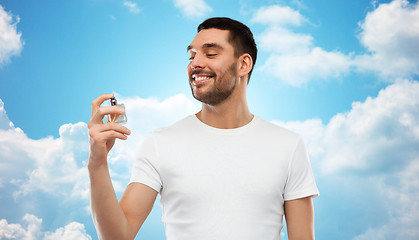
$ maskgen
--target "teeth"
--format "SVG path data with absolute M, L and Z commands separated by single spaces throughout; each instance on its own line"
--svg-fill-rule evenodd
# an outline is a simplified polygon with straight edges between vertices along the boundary
M 204 80 L 211 78 L 212 77 L 206 76 L 202 76 L 198 77 L 194 75 L 193 78 L 195 81 L 199 81 Z

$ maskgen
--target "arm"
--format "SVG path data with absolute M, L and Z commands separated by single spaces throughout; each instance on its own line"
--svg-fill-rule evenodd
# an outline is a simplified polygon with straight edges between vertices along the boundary
M 132 183 L 127 186 L 125 191 L 120 200 L 120 205 L 124 213 L 131 231 L 132 229 L 131 239 L 134 239 L 135 236 L 151 211 L 158 193 L 158 192 L 151 188 L 143 184 L 139 183 Z
M 90 140 L 90 150 L 88 166 L 91 189 L 91 207 L 93 219 L 98 235 L 100 239 L 133 239 L 150 211 L 157 195 L 157 192 L 146 186 L 141 184 L 130 184 L 121 199 L 121 206 L 118 202 L 111 180 L 107 163 L 107 155 L 113 146 L 116 138 L 125 140 L 130 133 L 128 129 L 116 123 L 103 123 L 102 119 L 107 114 L 120 114 L 124 113 L 124 109 L 116 107 L 99 107 L 103 102 L 111 98 L 113 94 L 103 94 L 92 102 L 92 116 L 88 125 Z
M 290 240 L 314 240 L 315 236 L 314 231 L 314 212 L 312 199 L 313 198 L 309 197 L 302 198 L 293 200 L 285 201 L 285 217 L 287 226 L 288 238 Z

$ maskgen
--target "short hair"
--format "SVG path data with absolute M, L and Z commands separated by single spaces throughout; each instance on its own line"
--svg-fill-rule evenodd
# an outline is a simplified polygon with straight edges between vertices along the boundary
M 210 18 L 201 23 L 198 27 L 198 33 L 202 30 L 213 28 L 223 30 L 228 30 L 230 34 L 228 40 L 232 45 L 234 49 L 234 53 L 237 58 L 242 54 L 247 53 L 251 56 L 253 63 L 252 68 L 248 75 L 248 82 L 256 62 L 257 54 L 257 47 L 251 31 L 247 26 L 240 22 L 226 17 L 213 17 L 215 18 Z

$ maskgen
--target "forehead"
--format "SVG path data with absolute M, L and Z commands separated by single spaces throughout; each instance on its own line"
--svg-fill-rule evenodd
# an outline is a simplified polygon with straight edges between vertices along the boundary
M 191 43 L 188 47 L 188 51 L 190 49 L 199 49 L 206 46 L 213 44 L 219 45 L 220 46 L 224 49 L 226 49 L 233 48 L 231 44 L 228 41 L 229 35 L 229 31 L 227 30 L 223 30 L 211 28 L 212 29 L 207 29 L 199 31 Z

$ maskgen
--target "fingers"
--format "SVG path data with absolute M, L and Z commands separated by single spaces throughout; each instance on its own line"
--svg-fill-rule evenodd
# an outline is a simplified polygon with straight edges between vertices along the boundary
M 101 139 L 98 140 L 105 140 L 110 139 L 108 140 L 116 139 L 127 140 L 128 136 L 120 132 L 112 130 L 107 131 L 98 133 L 97 132 L 97 137 Z
M 93 141 L 93 142 L 98 143 L 105 143 L 113 139 L 117 138 L 122 140 L 126 140 L 127 136 L 131 134 L 131 131 L 127 128 L 119 124 L 112 122 L 107 122 L 109 123 L 102 124 L 98 124 L 90 125 L 89 128 L 89 135 Z
M 92 115 L 91 121 L 95 123 L 102 123 L 104 116 L 109 114 L 112 115 L 121 115 L 125 113 L 125 109 L 123 107 L 113 106 L 103 106 L 105 107 L 100 107 L 96 109 L 96 110 Z
M 120 115 L 125 113 L 125 109 L 121 107 L 109 106 L 107 106 L 101 107 L 101 105 L 104 101 L 108 100 L 114 96 L 113 94 L 103 94 L 100 96 L 92 101 L 92 108 L 91 119 L 90 124 L 99 124 L 103 123 L 103 120 L 104 116 L 109 114 L 116 115 Z
M 95 112 L 96 114 L 96 112 L 100 107 L 100 106 L 104 101 L 108 100 L 114 96 L 113 94 L 102 94 L 102 95 L 98 97 L 92 101 L 92 118 Z
M 108 123 L 97 125 L 95 125 L 94 130 L 95 132 L 102 133 L 100 132 L 114 131 L 120 133 L 124 135 L 130 135 L 131 133 L 131 131 L 127 128 L 117 123 L 113 122 L 108 122 Z

